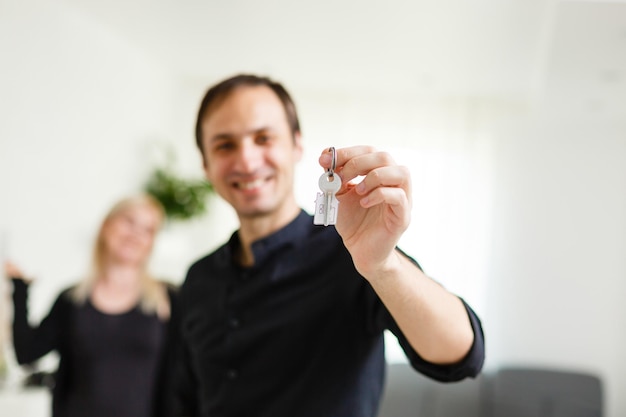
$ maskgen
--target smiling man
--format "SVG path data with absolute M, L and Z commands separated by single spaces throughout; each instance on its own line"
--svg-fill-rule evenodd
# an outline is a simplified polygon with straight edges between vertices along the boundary
M 409 170 L 396 164 L 389 154 L 362 145 L 336 150 L 336 172 L 344 185 L 336 195 L 341 204 L 335 227 L 315 226 L 312 217 L 299 207 L 294 196 L 294 169 L 302 155 L 300 126 L 293 101 L 281 85 L 267 78 L 239 74 L 210 88 L 199 107 L 196 136 L 207 178 L 236 212 L 241 225 L 226 244 L 191 266 L 181 292 L 178 322 L 178 348 L 173 377 L 174 416 L 337 417 L 373 417 L 377 413 L 383 386 L 385 365 L 383 331 L 388 329 L 397 337 L 414 369 L 439 381 L 456 381 L 479 374 L 484 360 L 484 341 L 480 322 L 468 304 L 425 275 L 415 261 L 395 247 L 409 225 L 412 199 Z M 318 160 L 322 169 L 332 166 L 332 154 L 325 149 Z M 361 178 L 357 185 L 351 180 Z

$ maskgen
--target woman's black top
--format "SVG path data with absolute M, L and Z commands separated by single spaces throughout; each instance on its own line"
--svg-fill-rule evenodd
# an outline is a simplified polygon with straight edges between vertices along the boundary
M 168 323 L 161 320 L 155 314 L 145 315 L 138 306 L 122 314 L 106 314 L 96 309 L 89 300 L 80 305 L 71 299 L 69 288 L 59 295 L 49 313 L 38 326 L 31 326 L 28 320 L 28 285 L 22 280 L 14 279 L 14 312 L 13 335 L 16 358 L 20 364 L 32 363 L 53 350 L 58 352 L 60 359 L 53 390 L 53 417 L 152 417 L 158 414 L 156 405 L 162 368 Z M 167 289 L 171 300 L 173 289 Z

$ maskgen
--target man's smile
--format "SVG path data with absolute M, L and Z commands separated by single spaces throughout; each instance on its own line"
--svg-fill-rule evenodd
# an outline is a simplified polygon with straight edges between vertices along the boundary
M 247 190 L 245 191 L 256 189 L 262 187 L 267 180 L 269 179 L 265 178 L 260 178 L 250 181 L 238 181 L 234 183 L 235 187 L 241 190 Z

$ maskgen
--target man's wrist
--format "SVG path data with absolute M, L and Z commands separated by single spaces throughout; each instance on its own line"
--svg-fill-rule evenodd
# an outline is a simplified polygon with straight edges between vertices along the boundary
M 369 265 L 359 268 L 357 265 L 357 269 L 369 282 L 382 281 L 387 281 L 402 274 L 402 272 L 405 267 L 403 257 L 398 251 L 393 250 L 386 259 L 373 265 Z

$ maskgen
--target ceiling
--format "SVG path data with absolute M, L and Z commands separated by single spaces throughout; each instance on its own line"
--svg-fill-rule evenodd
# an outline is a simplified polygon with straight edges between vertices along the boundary
M 358 91 L 489 96 L 531 96 L 548 93 L 571 95 L 572 90 L 580 91 L 587 100 L 608 102 L 610 106 L 626 104 L 626 1 L 480 0 L 389 0 L 385 1 L 325 0 L 302 2 L 291 0 L 133 0 L 65 0 L 66 4 L 107 26 L 160 62 L 179 77 L 192 80 L 211 80 L 238 72 L 248 71 L 271 75 L 301 89 Z

